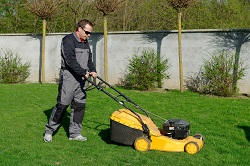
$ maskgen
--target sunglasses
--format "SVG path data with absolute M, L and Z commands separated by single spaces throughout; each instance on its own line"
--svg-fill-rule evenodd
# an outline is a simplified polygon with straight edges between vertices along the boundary
M 82 28 L 82 29 L 85 33 L 87 35 L 91 35 L 93 33 L 88 31 L 87 31 Z

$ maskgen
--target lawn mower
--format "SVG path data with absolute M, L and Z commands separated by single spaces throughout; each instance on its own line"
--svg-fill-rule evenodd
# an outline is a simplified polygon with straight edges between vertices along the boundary
M 109 84 L 101 78 L 97 76 L 95 81 L 87 79 L 94 87 L 103 92 L 125 108 L 120 109 L 112 113 L 110 117 L 110 121 L 111 141 L 121 144 L 134 146 L 135 150 L 142 151 L 155 150 L 171 152 L 186 152 L 190 154 L 194 154 L 200 151 L 204 144 L 204 138 L 201 134 L 197 134 L 193 136 L 189 136 L 190 130 L 190 124 L 184 120 L 178 119 L 171 119 L 167 120 L 142 108 L 137 104 L 129 98 Z M 150 114 L 164 121 L 162 128 L 158 128 L 153 121 L 149 116 Z M 145 115 L 138 113 L 131 108 L 132 105 L 134 109 L 136 109 L 144 113 Z M 108 87 L 111 89 L 112 93 L 106 90 L 104 87 Z M 96 81 L 100 81 L 97 85 Z

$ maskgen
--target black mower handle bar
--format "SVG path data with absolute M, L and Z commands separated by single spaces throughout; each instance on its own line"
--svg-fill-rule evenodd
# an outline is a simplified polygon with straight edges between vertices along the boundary
M 89 82 L 99 90 L 103 92 L 117 102 L 124 107 L 129 110 L 138 117 L 139 120 L 142 125 L 143 131 L 149 138 L 149 130 L 147 126 L 143 121 L 141 117 L 134 111 L 126 105 L 124 101 L 122 101 L 117 97 L 121 96 L 127 100 L 125 101 L 132 103 L 135 107 L 144 111 L 147 116 L 148 116 L 147 112 L 146 112 L 131 100 L 126 96 L 116 89 L 109 84 L 101 78 L 99 76 L 95 77 L 101 81 L 101 82 L 105 84 L 120 95 L 116 96 L 114 96 L 110 93 L 105 90 L 98 84 L 97 84 L 88 78 L 84 76 L 87 81 Z
M 103 87 L 102 87 L 98 84 L 97 84 L 88 78 L 85 77 L 85 79 L 89 82 L 99 90 L 103 92 L 110 97 L 116 101 L 120 104 L 126 107 L 124 101 L 122 101 L 117 98 L 118 96 L 122 96 L 125 100 L 126 98 L 126 101 L 131 103 L 137 107 L 139 106 L 130 99 L 119 91 L 112 86 L 108 83 L 98 76 L 96 78 L 100 80 L 101 82 L 102 83 L 103 83 L 113 90 L 119 94 L 119 95 L 115 97 L 116 96 L 114 96 L 110 93 L 104 90 Z
M 148 114 L 151 114 L 156 117 L 162 120 L 166 121 L 167 120 L 157 115 L 152 113 L 145 110 L 133 101 L 128 97 L 116 89 L 108 83 L 101 78 L 102 77 L 97 76 L 96 78 L 100 81 L 101 85 L 103 83 L 113 90 L 119 94 L 118 96 L 114 96 L 110 93 L 103 89 L 103 87 L 102 87 L 98 84 L 97 84 L 90 79 L 85 77 L 86 80 L 91 83 L 94 87 L 103 92 L 117 102 L 124 107 L 132 112 L 142 121 L 140 116 L 125 104 L 126 103 L 118 98 L 119 96 L 120 98 L 120 96 L 124 98 L 127 102 L 132 104 L 135 108 L 140 110 L 145 113 L 147 117 L 149 117 Z
M 100 80 L 101 82 L 102 83 L 103 83 L 113 90 L 119 94 L 118 96 L 114 96 L 108 92 L 103 89 L 103 87 L 102 87 L 98 84 L 97 84 L 88 78 L 86 78 L 88 79 L 84 78 L 99 90 L 103 92 L 110 97 L 123 106 L 128 109 L 132 111 L 132 110 L 125 105 L 125 102 L 118 99 L 119 96 L 123 97 L 126 101 L 134 105 L 135 107 L 136 108 L 141 110 L 142 111 L 148 116 L 147 110 L 146 112 L 143 108 L 142 108 L 129 98 L 119 91 L 112 86 L 101 78 L 102 77 L 97 76 L 96 78 Z
M 148 111 L 147 111 L 141 107 L 133 101 L 128 97 L 116 89 L 101 78 L 98 76 L 97 77 L 98 79 L 107 85 L 112 89 L 118 93 L 121 94 L 119 95 L 123 97 L 127 100 L 126 101 L 134 105 L 135 107 L 136 108 L 142 111 L 149 117 L 148 114 L 150 114 L 162 120 L 166 121 L 166 119 L 162 118 L 159 116 Z

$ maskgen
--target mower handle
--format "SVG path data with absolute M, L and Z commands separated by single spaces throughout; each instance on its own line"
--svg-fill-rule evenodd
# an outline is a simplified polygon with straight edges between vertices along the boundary
M 147 111 L 142 108 L 128 97 L 116 89 L 107 82 L 102 79 L 101 77 L 97 76 L 96 78 L 100 80 L 103 83 L 113 90 L 119 94 L 119 96 L 121 96 L 128 102 L 134 105 L 135 107 L 136 108 L 141 110 L 142 111 L 148 116 L 148 115 Z M 103 91 L 106 94 L 112 98 L 120 104 L 124 106 L 125 106 L 125 105 L 124 101 L 121 101 L 119 100 L 115 97 L 114 96 L 107 92 L 100 86 L 88 78 L 87 78 L 84 76 L 87 81 L 89 82 L 99 90 Z M 132 110 L 130 109 L 126 107 L 127 109 Z
M 141 119 L 139 115 L 126 105 L 124 101 L 120 101 L 122 100 L 118 99 L 118 97 L 119 96 L 121 96 L 128 102 L 132 104 L 135 108 L 140 110 L 145 113 L 148 118 L 150 116 L 147 114 L 150 114 L 164 121 L 166 121 L 167 120 L 163 118 L 144 109 L 137 104 L 128 97 L 116 89 L 107 82 L 102 79 L 101 77 L 97 76 L 96 78 L 100 80 L 100 83 L 103 83 L 113 90 L 119 94 L 118 96 L 117 96 L 114 96 L 108 92 L 103 89 L 103 87 L 102 87 L 98 84 L 97 84 L 90 79 L 85 77 L 84 75 L 84 78 L 94 86 L 94 87 L 103 92 L 124 107 L 132 112 Z

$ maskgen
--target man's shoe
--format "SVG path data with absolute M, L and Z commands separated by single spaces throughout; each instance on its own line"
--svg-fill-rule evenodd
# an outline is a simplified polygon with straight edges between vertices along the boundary
M 69 137 L 69 140 L 84 141 L 87 141 L 87 137 L 81 136 L 83 135 L 79 135 L 75 137 Z
M 43 137 L 44 142 L 52 142 L 52 135 L 50 134 L 46 134 L 45 132 L 44 139 Z

